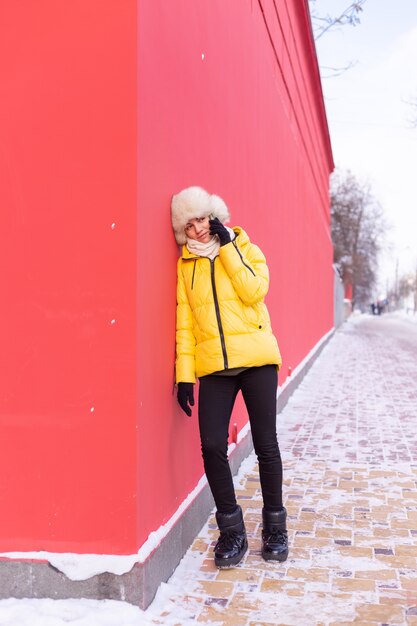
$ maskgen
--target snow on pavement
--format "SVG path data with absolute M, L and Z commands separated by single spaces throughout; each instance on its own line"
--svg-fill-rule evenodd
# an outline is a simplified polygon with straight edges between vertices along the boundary
M 245 460 L 235 480 L 239 501 L 244 510 L 250 549 L 239 569 L 217 571 L 212 563 L 212 545 L 217 533 L 212 515 L 168 582 L 161 585 L 154 601 L 145 612 L 124 602 L 83 600 L 0 600 L 0 626 L 137 626 L 143 624 L 184 625 L 202 623 L 223 626 L 270 625 L 335 626 L 359 621 L 368 624 L 388 624 L 398 626 L 417 624 L 417 427 L 417 326 L 399 317 L 386 315 L 375 317 L 363 315 L 351 319 L 335 334 L 278 418 L 278 431 L 284 466 L 284 492 L 290 538 L 290 555 L 287 563 L 265 563 L 260 556 L 260 524 L 262 503 L 254 454 Z

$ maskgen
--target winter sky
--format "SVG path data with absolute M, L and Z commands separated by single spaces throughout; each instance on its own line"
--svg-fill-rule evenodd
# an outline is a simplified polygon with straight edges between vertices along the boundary
M 417 259 L 417 126 L 413 129 L 410 123 L 413 113 L 417 122 L 417 105 L 414 109 L 409 103 L 413 98 L 417 103 L 417 0 L 366 0 L 357 27 L 345 26 L 330 30 L 315 42 L 323 78 L 322 83 L 335 163 L 337 167 L 351 170 L 359 180 L 369 182 L 375 196 L 383 207 L 391 228 L 388 235 L 391 246 L 381 260 L 381 289 L 393 284 L 397 263 L 399 274 L 416 269 Z M 316 0 L 311 3 L 320 14 L 340 15 L 352 0 Z M 324 78 L 333 72 L 323 66 L 338 68 L 346 67 L 351 61 L 355 65 L 338 76 Z

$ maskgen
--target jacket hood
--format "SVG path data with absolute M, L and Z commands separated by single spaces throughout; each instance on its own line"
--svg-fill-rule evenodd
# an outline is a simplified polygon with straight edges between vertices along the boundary
M 208 193 L 205 189 L 197 186 L 193 186 L 184 189 L 177 194 L 173 195 L 171 203 L 171 217 L 174 233 L 177 243 L 181 245 L 186 243 L 186 237 L 184 229 L 188 221 L 192 219 L 209 216 L 216 217 L 224 224 L 230 220 L 230 213 L 228 208 L 223 199 L 216 195 Z

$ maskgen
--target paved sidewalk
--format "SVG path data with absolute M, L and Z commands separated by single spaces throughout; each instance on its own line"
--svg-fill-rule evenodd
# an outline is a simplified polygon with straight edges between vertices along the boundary
M 237 480 L 239 501 L 244 510 L 250 549 L 239 568 L 218 571 L 213 565 L 212 547 L 218 532 L 212 516 L 168 583 L 162 586 L 154 602 L 146 612 L 146 618 L 153 624 L 217 624 L 221 626 L 270 626 L 274 625 L 325 626 L 417 625 L 417 325 L 391 316 L 381 317 L 360 316 L 349 320 L 334 336 L 280 416 L 278 432 L 284 464 L 284 498 L 288 513 L 290 556 L 286 563 L 265 563 L 260 556 L 260 525 L 262 504 L 255 457 L 246 460 Z

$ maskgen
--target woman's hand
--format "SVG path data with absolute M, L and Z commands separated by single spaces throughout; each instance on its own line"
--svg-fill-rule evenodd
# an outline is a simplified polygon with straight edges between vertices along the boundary
M 222 224 L 218 218 L 213 219 L 209 220 L 210 230 L 210 235 L 218 235 L 220 242 L 220 246 L 227 245 L 225 244 L 230 243 L 231 239 L 230 235 L 226 227 Z
M 194 406 L 194 383 L 180 382 L 178 384 L 177 399 L 180 406 L 187 416 L 191 416 L 192 412 L 190 406 Z

